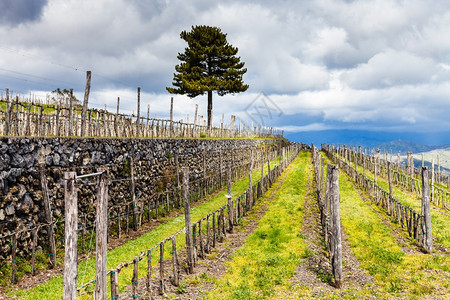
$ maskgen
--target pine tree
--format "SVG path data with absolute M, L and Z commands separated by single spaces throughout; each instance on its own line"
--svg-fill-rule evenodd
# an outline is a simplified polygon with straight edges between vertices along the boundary
M 179 36 L 189 44 L 183 53 L 179 53 L 177 57 L 181 62 L 180 64 L 175 66 L 175 71 L 172 86 L 166 88 L 169 93 L 178 94 L 185 94 L 191 98 L 208 93 L 208 128 L 212 127 L 212 94 L 214 90 L 221 96 L 230 93 L 239 93 L 247 90 L 249 86 L 243 83 L 242 75 L 246 73 L 247 69 L 243 68 L 245 63 L 240 61 L 240 57 L 237 57 L 238 48 L 234 47 L 227 42 L 226 36 L 219 27 L 203 26 L 193 26 L 191 32 L 183 31 Z

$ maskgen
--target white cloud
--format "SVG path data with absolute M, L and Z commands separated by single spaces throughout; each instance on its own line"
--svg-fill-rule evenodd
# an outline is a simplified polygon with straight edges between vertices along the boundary
M 106 104 L 114 110 L 117 97 L 121 97 L 123 112 L 135 110 L 136 86 L 142 86 L 142 97 L 158 115 L 168 115 L 169 95 L 164 88 L 171 84 L 177 53 L 183 51 L 186 44 L 178 37 L 181 31 L 190 29 L 192 25 L 205 24 L 220 27 L 228 36 L 229 42 L 240 49 L 238 54 L 246 64 L 248 71 L 243 78 L 251 87 L 246 93 L 214 98 L 214 120 L 220 119 L 223 111 L 227 120 L 232 113 L 245 117 L 243 110 L 260 92 L 264 92 L 278 104 L 288 118 L 272 121 L 286 128 L 301 130 L 348 126 L 368 126 L 374 128 L 450 128 L 445 112 L 449 112 L 450 41 L 447 37 L 450 24 L 450 5 L 447 1 L 425 0 L 397 1 L 393 0 L 355 1 L 333 0 L 295 1 L 229 1 L 225 4 L 212 1 L 172 0 L 163 1 L 49 0 L 45 6 L 43 1 L 19 22 L 12 23 L 4 18 L 0 26 L 0 39 L 5 42 L 0 48 L 0 79 L 5 87 L 22 92 L 72 87 L 78 96 L 84 93 L 85 69 L 93 70 L 92 104 L 101 106 Z M 206 115 L 206 96 L 191 99 L 176 95 L 177 118 L 194 114 L 195 104 L 199 104 L 199 113 Z M 308 116 L 308 122 L 299 124 L 292 115 Z

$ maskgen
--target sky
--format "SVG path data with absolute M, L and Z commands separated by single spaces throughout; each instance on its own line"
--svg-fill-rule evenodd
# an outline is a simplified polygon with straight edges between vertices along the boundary
M 149 104 L 151 116 L 168 117 L 170 97 L 174 96 L 175 118 L 193 121 L 195 104 L 199 104 L 199 113 L 206 117 L 206 94 L 192 99 L 182 95 L 170 95 L 165 88 L 171 85 L 178 55 L 186 46 L 179 33 L 196 25 L 217 26 L 226 34 L 228 42 L 239 49 L 238 54 L 248 70 L 243 81 L 250 86 L 246 92 L 221 97 L 213 94 L 213 123 L 218 124 L 223 115 L 227 124 L 231 115 L 236 115 L 246 122 L 281 128 L 287 137 L 303 142 L 351 142 L 350 137 L 359 142 L 403 138 L 431 144 L 450 144 L 450 2 L 445 0 L 353 0 L 216 1 L 204 0 L 0 0 L 0 94 L 7 88 L 22 96 L 36 95 L 40 97 L 57 88 L 73 88 L 77 98 L 83 99 L 87 70 L 93 71 L 89 106 L 116 111 L 117 96 L 121 99 L 121 113 L 131 113 L 136 110 L 137 87 L 141 87 L 141 110 L 145 115 Z

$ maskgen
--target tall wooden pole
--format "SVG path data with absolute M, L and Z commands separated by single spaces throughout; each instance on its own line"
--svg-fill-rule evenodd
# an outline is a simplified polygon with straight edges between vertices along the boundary
M 136 127 L 136 136 L 139 137 L 140 135 L 140 126 L 139 128 L 140 122 L 140 89 L 142 88 L 138 87 L 137 90 L 137 110 Z
M 81 122 L 81 136 L 83 137 L 85 136 L 86 124 L 86 115 L 88 103 L 89 95 L 90 91 L 91 79 L 91 71 L 87 71 L 86 74 L 86 84 L 84 98 L 82 111 Z
M 69 136 L 72 136 L 73 134 L 73 90 L 71 87 L 70 91 L 69 108 Z
M 172 137 L 174 136 L 173 123 L 173 97 L 171 97 L 170 110 L 170 136 Z
M 194 274 L 194 269 L 192 241 L 191 218 L 190 214 L 189 191 L 189 171 L 188 167 L 183 167 L 181 168 L 183 178 L 182 181 L 182 186 L 184 206 L 185 218 L 186 239 L 187 261 L 188 269 L 190 274 Z
M 430 208 L 429 185 L 428 167 L 422 167 L 422 192 L 423 190 L 422 199 L 422 212 L 425 228 L 424 247 L 427 253 L 432 253 L 432 242 L 431 221 Z
M 102 168 L 97 171 L 102 172 L 102 174 L 98 175 L 97 182 L 97 192 L 96 196 L 97 200 L 96 227 L 96 276 L 95 299 L 107 299 L 107 234 L 108 220 L 107 216 L 108 206 L 108 174 L 106 168 Z
M 77 197 L 76 182 L 76 172 L 65 172 L 64 177 L 65 203 L 65 247 L 64 270 L 64 279 L 63 300 L 76 300 L 77 284 L 77 241 L 78 219 Z
M 335 279 L 335 283 L 337 288 L 341 288 L 342 284 L 342 254 L 341 235 L 340 212 L 339 178 L 339 171 L 337 166 L 332 165 L 328 164 L 328 173 L 330 192 L 329 198 L 330 202 L 330 217 L 332 232 L 330 240 L 331 245 L 331 258 L 332 272 Z

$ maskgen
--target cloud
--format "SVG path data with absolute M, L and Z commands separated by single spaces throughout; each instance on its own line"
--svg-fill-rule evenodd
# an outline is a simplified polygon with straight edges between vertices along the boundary
M 0 3 L 0 24 L 4 24 L 8 26 L 16 26 L 22 23 L 34 21 L 37 21 L 41 15 L 43 7 L 47 4 L 47 0 L 35 0 L 31 1 L 25 0 L 2 0 Z
M 450 5 L 447 1 L 425 0 L 397 1 L 393 0 L 355 1 L 334 0 L 280 1 L 250 1 L 234 0 L 225 2 L 182 0 L 129 1 L 85 0 L 7 1 L 0 2 L 0 10 L 9 12 L 0 16 L 0 39 L 8 42 L 0 47 L 0 79 L 4 86 L 23 94 L 33 91 L 50 91 L 58 88 L 74 88 L 76 95 L 84 95 L 85 70 L 92 70 L 91 105 L 101 107 L 105 104 L 114 111 L 117 97 L 121 97 L 121 110 L 131 113 L 136 107 L 136 87 L 141 86 L 144 112 L 148 103 L 157 115 L 167 116 L 170 97 L 164 87 L 171 85 L 178 52 L 183 52 L 187 44 L 178 36 L 182 30 L 188 30 L 194 25 L 204 24 L 221 27 L 231 44 L 239 48 L 238 54 L 248 70 L 243 80 L 251 86 L 247 92 L 223 97 L 214 96 L 213 104 L 214 120 L 220 120 L 223 112 L 227 121 L 232 113 L 245 120 L 245 107 L 263 92 L 279 105 L 285 115 L 267 122 L 291 130 L 314 130 L 318 128 L 352 128 L 433 130 L 450 126 L 445 113 L 450 111 L 448 98 L 450 74 L 450 39 L 446 38 L 450 24 Z M 199 104 L 199 114 L 206 115 L 206 95 L 191 99 L 176 95 L 175 99 L 177 118 L 193 117 L 195 104 Z
M 351 87 L 357 89 L 383 88 L 393 86 L 410 84 L 411 85 L 425 83 L 431 81 L 433 77 L 438 71 L 439 66 L 431 59 L 427 57 L 420 57 L 406 52 L 387 50 L 372 57 L 367 63 L 358 65 L 356 68 L 349 70 L 342 75 L 342 79 Z

